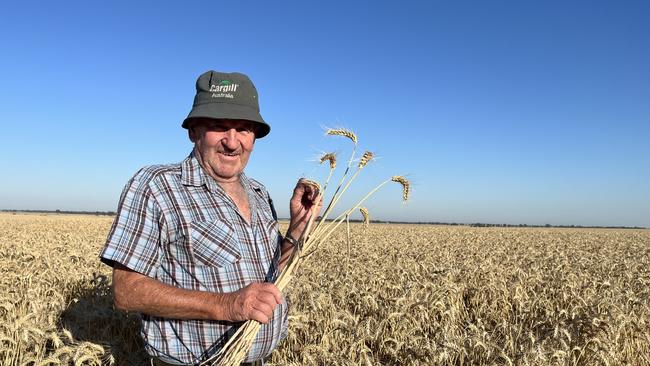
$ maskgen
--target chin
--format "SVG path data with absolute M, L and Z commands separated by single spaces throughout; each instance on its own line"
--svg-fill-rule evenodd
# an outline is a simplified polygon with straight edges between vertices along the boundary
M 238 177 L 241 173 L 241 171 L 234 171 L 236 172 L 230 171 L 226 171 L 228 172 L 218 172 L 218 176 L 223 178 L 226 179 L 232 179 Z

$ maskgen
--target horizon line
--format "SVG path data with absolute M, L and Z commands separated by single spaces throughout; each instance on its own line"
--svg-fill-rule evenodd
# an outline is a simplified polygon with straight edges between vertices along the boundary
M 552 225 L 554 224 L 521 224 L 499 223 L 477 222 L 454 222 L 432 221 L 415 220 L 409 221 L 381 220 L 370 220 L 371 223 L 406 224 L 459 226 L 482 227 L 514 227 L 547 228 L 593 228 L 616 229 L 641 229 L 645 230 L 649 227 L 642 226 L 588 225 L 562 224 Z M 21 213 L 42 213 L 65 214 L 95 215 L 100 216 L 115 216 L 117 211 L 107 211 L 67 210 L 23 209 L 0 209 L 0 212 Z M 363 222 L 363 220 L 355 219 L 351 219 L 350 222 L 357 223 Z M 289 221 L 289 218 L 278 217 L 278 221 Z

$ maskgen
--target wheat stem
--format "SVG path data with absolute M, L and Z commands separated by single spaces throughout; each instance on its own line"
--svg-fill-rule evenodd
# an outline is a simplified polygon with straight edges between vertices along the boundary
M 321 225 L 326 221 L 329 214 L 335 203 L 335 200 L 338 194 L 340 189 L 344 182 L 356 154 L 357 142 L 358 141 L 356 135 L 352 132 L 347 130 L 339 129 L 331 129 L 327 131 L 327 135 L 339 135 L 347 137 L 352 140 L 354 144 L 351 155 L 348 161 L 346 168 L 334 194 L 329 202 L 321 219 L 314 230 L 314 234 L 318 232 Z

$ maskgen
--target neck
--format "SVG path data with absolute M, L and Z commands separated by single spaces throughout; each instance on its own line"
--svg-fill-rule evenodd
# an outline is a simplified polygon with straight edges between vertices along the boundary
M 240 191 L 243 187 L 240 180 L 238 179 L 235 181 L 218 181 L 217 179 L 217 184 L 226 192 L 229 194 L 236 191 Z

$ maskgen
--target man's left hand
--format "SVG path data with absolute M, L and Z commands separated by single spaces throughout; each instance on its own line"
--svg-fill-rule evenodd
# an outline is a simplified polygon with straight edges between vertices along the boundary
M 290 222 L 288 234 L 290 234 L 294 239 L 298 240 L 305 229 L 310 218 L 319 214 L 322 207 L 322 200 L 319 196 L 318 188 L 312 184 L 308 184 L 305 179 L 300 179 L 294 188 L 293 195 L 290 201 Z

